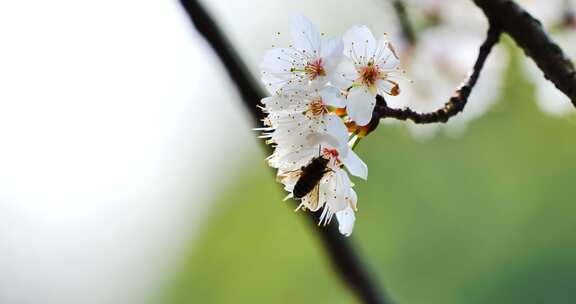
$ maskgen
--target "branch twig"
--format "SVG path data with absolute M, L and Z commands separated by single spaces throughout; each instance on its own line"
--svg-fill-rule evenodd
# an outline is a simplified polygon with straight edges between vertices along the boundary
M 409 19 L 406 9 L 405 3 L 401 0 L 393 0 L 392 5 L 394 9 L 399 22 L 403 37 L 404 37 L 409 45 L 414 45 L 416 41 L 416 35 L 413 28 L 412 24 Z
M 208 42 L 221 61 L 228 75 L 235 84 L 242 98 L 242 101 L 256 123 L 256 125 L 260 125 L 260 122 L 266 115 L 256 107 L 257 103 L 264 97 L 263 91 L 251 74 L 245 64 L 237 53 L 233 49 L 230 43 L 212 18 L 208 14 L 201 4 L 196 1 L 188 1 L 182 0 L 181 3 L 193 24 L 198 31 Z
M 246 109 L 250 111 L 256 124 L 263 118 L 263 114 L 257 106 L 259 101 L 264 97 L 260 87 L 254 79 L 237 53 L 213 20 L 197 0 L 181 0 L 182 5 L 200 34 L 205 38 L 222 62 L 228 74 L 240 92 Z M 363 263 L 351 243 L 339 233 L 337 226 L 333 223 L 328 227 L 321 229 L 316 228 L 318 220 L 314 213 L 307 212 L 306 216 L 311 224 L 315 227 L 314 231 L 317 233 L 334 268 L 340 277 L 355 294 L 365 303 L 379 303 L 383 304 L 390 303 L 380 289 L 374 278 Z M 270 147 L 266 146 L 269 152 Z
M 562 50 L 548 35 L 544 30 L 540 22 L 512 0 L 473 0 L 476 5 L 481 8 L 492 26 L 497 26 L 501 28 L 503 32 L 507 32 L 525 52 L 528 56 L 532 58 L 547 79 L 551 81 L 558 89 L 571 99 L 572 103 L 576 106 L 576 71 L 573 64 L 565 55 Z
M 544 73 L 546 78 L 550 80 L 576 104 L 576 72 L 572 63 L 548 36 L 539 22 L 519 6 L 513 0 L 472 0 L 484 11 L 490 22 L 490 29 L 487 37 L 481 47 L 472 73 L 465 84 L 461 86 L 442 108 L 432 113 L 418 113 L 408 109 L 390 109 L 382 96 L 377 96 L 377 105 L 374 118 L 395 118 L 401 120 L 411 120 L 417 123 L 428 123 L 445 122 L 464 109 L 472 89 L 476 83 L 484 63 L 492 48 L 498 41 L 502 30 L 509 34 L 518 44 L 536 63 Z M 256 106 L 259 100 L 264 96 L 261 90 L 241 59 L 214 22 L 199 3 L 194 0 L 180 0 L 194 25 L 209 43 L 224 65 L 228 74 L 240 92 L 246 107 L 258 125 L 264 115 Z M 326 229 L 316 230 L 337 272 L 350 289 L 357 294 L 364 303 L 387 303 L 386 299 L 377 286 L 350 243 L 339 234 L 336 226 L 332 224 Z M 413 42 L 415 38 L 409 23 L 406 23 L 405 9 L 401 1 L 394 1 L 394 5 L 408 41 Z M 311 213 L 307 213 L 307 218 L 315 225 L 318 219 Z
M 408 108 L 400 109 L 396 109 L 388 107 L 383 97 L 379 95 L 377 97 L 377 102 L 373 119 L 388 118 L 394 118 L 400 120 L 410 120 L 418 124 L 445 122 L 463 110 L 468 100 L 468 98 L 478 79 L 485 62 L 493 47 L 499 41 L 500 31 L 498 27 L 491 26 L 488 31 L 486 39 L 480 47 L 478 56 L 474 65 L 473 71 L 465 83 L 458 89 L 455 92 L 448 102 L 445 103 L 443 107 L 433 112 L 425 113 L 418 113 Z

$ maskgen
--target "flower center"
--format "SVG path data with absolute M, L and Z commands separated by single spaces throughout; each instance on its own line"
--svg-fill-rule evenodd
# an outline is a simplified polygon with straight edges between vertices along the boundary
M 371 87 L 375 86 L 376 82 L 381 76 L 381 72 L 377 65 L 375 65 L 371 60 L 368 64 L 358 69 L 358 72 L 360 76 L 359 79 L 361 83 L 369 87 Z
M 309 63 L 305 66 L 304 71 L 310 78 L 312 80 L 313 80 L 319 76 L 325 76 L 326 74 L 322 62 L 322 58 L 319 58 L 314 61 Z
M 310 102 L 308 111 L 305 113 L 309 116 L 313 117 L 317 117 L 328 113 L 328 110 L 321 97 L 317 97 Z
M 339 166 L 341 162 L 339 158 L 339 152 L 336 150 L 338 149 L 323 148 L 323 156 L 324 156 L 330 159 L 334 159 L 335 163 L 335 165 Z

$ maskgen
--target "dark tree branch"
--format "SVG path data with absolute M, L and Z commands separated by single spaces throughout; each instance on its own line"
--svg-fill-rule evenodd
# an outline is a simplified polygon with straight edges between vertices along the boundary
M 400 109 L 396 109 L 388 107 L 384 99 L 381 95 L 377 95 L 377 102 L 373 119 L 386 118 L 394 118 L 400 120 L 410 120 L 418 124 L 445 122 L 463 110 L 468 100 L 469 96 L 477 81 L 484 64 L 494 45 L 499 41 L 500 30 L 492 25 L 488 31 L 486 39 L 480 47 L 478 56 L 474 65 L 472 73 L 464 84 L 460 87 L 443 107 L 433 112 L 425 113 L 418 113 L 408 108 Z
M 416 35 L 407 13 L 405 3 L 401 0 L 392 0 L 392 5 L 394 9 L 399 22 L 403 37 L 404 37 L 410 46 L 414 45 L 416 41 Z
M 512 0 L 473 0 L 476 5 L 481 8 L 488 19 L 491 25 L 500 27 L 502 31 L 508 33 L 525 52 L 528 56 L 532 58 L 548 80 L 550 80 L 561 91 L 571 99 L 572 103 L 576 106 L 576 71 L 573 64 L 565 55 L 562 50 L 548 35 L 544 30 L 540 22 Z
M 198 31 L 208 42 L 221 61 L 228 75 L 235 84 L 242 98 L 243 103 L 258 126 L 265 115 L 256 105 L 265 96 L 263 91 L 249 71 L 246 65 L 235 51 L 224 34 L 198 1 L 188 1 L 182 0 L 181 3 L 193 24 Z
M 182 5 L 199 33 L 205 38 L 222 62 L 229 76 L 240 92 L 246 109 L 250 111 L 256 124 L 259 124 L 264 115 L 257 106 L 260 100 L 264 96 L 260 87 L 252 76 L 244 63 L 213 20 L 199 2 L 194 0 L 181 0 Z M 335 270 L 347 286 L 365 303 L 379 303 L 383 304 L 390 303 L 380 289 L 374 278 L 363 263 L 351 243 L 339 233 L 337 225 L 333 223 L 324 229 L 316 229 L 318 220 L 314 213 L 307 212 L 306 216 L 317 234 Z M 270 151 L 270 147 L 266 146 L 267 151 Z
M 473 87 L 476 83 L 484 63 L 492 48 L 498 42 L 501 30 L 507 32 L 525 51 L 536 63 L 546 76 L 550 80 L 576 104 L 576 74 L 573 64 L 565 56 L 562 51 L 547 35 L 539 22 L 511 0 L 472 0 L 484 11 L 491 24 L 486 40 L 482 45 L 472 74 L 441 109 L 430 113 L 417 113 L 409 109 L 394 109 L 387 106 L 383 97 L 378 95 L 374 118 L 395 118 L 401 120 L 411 120 L 417 123 L 429 123 L 444 122 L 463 110 Z M 264 116 L 257 106 L 259 100 L 264 96 L 260 87 L 249 72 L 245 65 L 216 24 L 196 0 L 180 0 L 194 25 L 205 38 L 221 60 L 229 76 L 241 94 L 243 102 L 257 125 Z M 372 277 L 349 242 L 339 234 L 337 226 L 333 224 L 325 229 L 315 229 L 336 271 L 352 291 L 365 303 L 388 303 Z M 405 37 L 412 43 L 415 39 L 414 33 L 406 18 L 406 12 L 402 2 L 398 0 L 393 3 L 401 23 Z M 317 219 L 313 213 L 306 213 L 310 223 L 316 225 Z

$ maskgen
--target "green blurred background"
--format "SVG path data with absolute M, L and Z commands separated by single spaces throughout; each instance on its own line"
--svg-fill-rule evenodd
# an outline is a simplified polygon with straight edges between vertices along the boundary
M 313 228 L 301 213 L 295 213 L 264 161 L 265 152 L 220 61 L 191 24 L 178 1 L 56 0 L 46 1 L 0 1 L 0 203 L 0 304 L 127 304 L 326 303 L 358 303 L 334 273 Z M 553 117 L 539 109 L 533 93 L 542 93 L 540 84 L 526 68 L 523 55 L 508 38 L 502 42 L 512 58 L 502 82 L 486 67 L 480 79 L 504 84 L 502 90 L 476 89 L 472 95 L 488 101 L 491 94 L 501 96 L 485 115 L 471 122 L 460 137 L 440 135 L 428 140 L 415 139 L 403 123 L 385 124 L 358 145 L 358 153 L 369 166 L 369 181 L 354 180 L 359 198 L 356 226 L 350 241 L 357 247 L 366 264 L 397 304 L 576 303 L 573 290 L 576 285 L 576 207 L 572 206 L 576 192 L 571 182 L 576 178 L 576 109 L 566 118 Z M 345 1 L 203 0 L 204 4 L 256 76 L 262 56 L 271 45 L 288 45 L 291 14 L 304 13 L 328 36 L 343 32 L 355 24 L 367 24 L 376 35 L 387 31 L 395 42 L 398 22 L 388 0 Z M 424 72 L 414 83 L 448 96 L 462 78 L 443 80 L 426 72 L 468 70 L 486 29 L 485 18 L 472 1 L 438 0 L 405 0 L 419 31 L 429 31 L 419 42 L 425 56 L 437 45 L 443 57 L 429 65 L 415 59 L 407 77 Z M 534 14 L 542 19 L 565 0 L 518 0 L 524 5 L 536 4 Z M 575 59 L 576 39 L 557 41 Z M 430 102 L 444 98 L 410 98 L 414 101 Z M 543 96 L 559 101 L 547 90 Z M 550 18 L 542 24 L 558 25 Z M 416 92 L 402 86 L 403 93 Z M 558 28 L 553 37 L 562 37 Z
M 576 192 L 573 182 L 576 178 L 576 121 L 572 118 L 552 118 L 537 109 L 533 95 L 534 88 L 527 82 L 520 66 L 520 52 L 506 39 L 506 43 L 513 54 L 499 102 L 485 116 L 471 124 L 467 132 L 460 139 L 441 136 L 426 142 L 415 141 L 402 125 L 383 125 L 359 145 L 358 152 L 369 166 L 369 182 L 357 181 L 359 207 L 355 230 L 350 240 L 357 246 L 369 267 L 380 280 L 396 303 L 406 304 L 489 303 L 575 303 L 576 271 L 576 208 L 573 204 Z M 292 212 L 292 206 L 282 201 L 283 194 L 263 160 L 265 156 L 263 152 L 246 156 L 245 163 L 232 180 L 221 188 L 222 192 L 197 238 L 191 242 L 187 256 L 163 294 L 162 303 L 352 303 L 357 301 L 333 273 L 312 230 L 301 214 Z

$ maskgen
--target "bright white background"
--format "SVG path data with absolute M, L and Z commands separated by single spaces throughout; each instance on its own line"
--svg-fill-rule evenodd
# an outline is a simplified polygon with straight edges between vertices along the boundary
M 194 31 L 176 1 L 103 0 L 99 1 L 58 0 L 52 1 L 9 1 L 0 1 L 0 303 L 141 303 L 153 299 L 177 265 L 183 248 L 193 238 L 212 199 L 224 187 L 227 176 L 235 174 L 244 153 L 259 153 L 255 138 L 232 85 L 228 82 L 220 64 L 204 42 Z M 303 1 L 234 1 L 218 0 L 207 3 L 253 69 L 257 71 L 259 58 L 274 41 L 274 32 L 287 33 L 290 14 L 300 11 L 333 27 L 324 30 L 338 32 L 358 21 L 358 16 L 369 16 L 382 9 L 379 3 L 357 7 L 357 14 L 344 14 L 339 5 L 329 6 Z M 367 19 L 361 21 L 383 31 L 383 20 Z M 254 23 L 253 12 L 262 12 Z M 332 22 L 336 13 L 340 14 L 337 22 Z
M 161 288 L 162 282 L 176 265 L 179 250 L 192 235 L 213 194 L 218 176 L 212 168 L 217 163 L 234 171 L 237 155 L 252 143 L 247 123 L 237 104 L 235 93 L 222 74 L 220 66 L 191 27 L 176 2 L 165 1 L 2 1 L 0 5 L 0 303 L 141 303 Z

